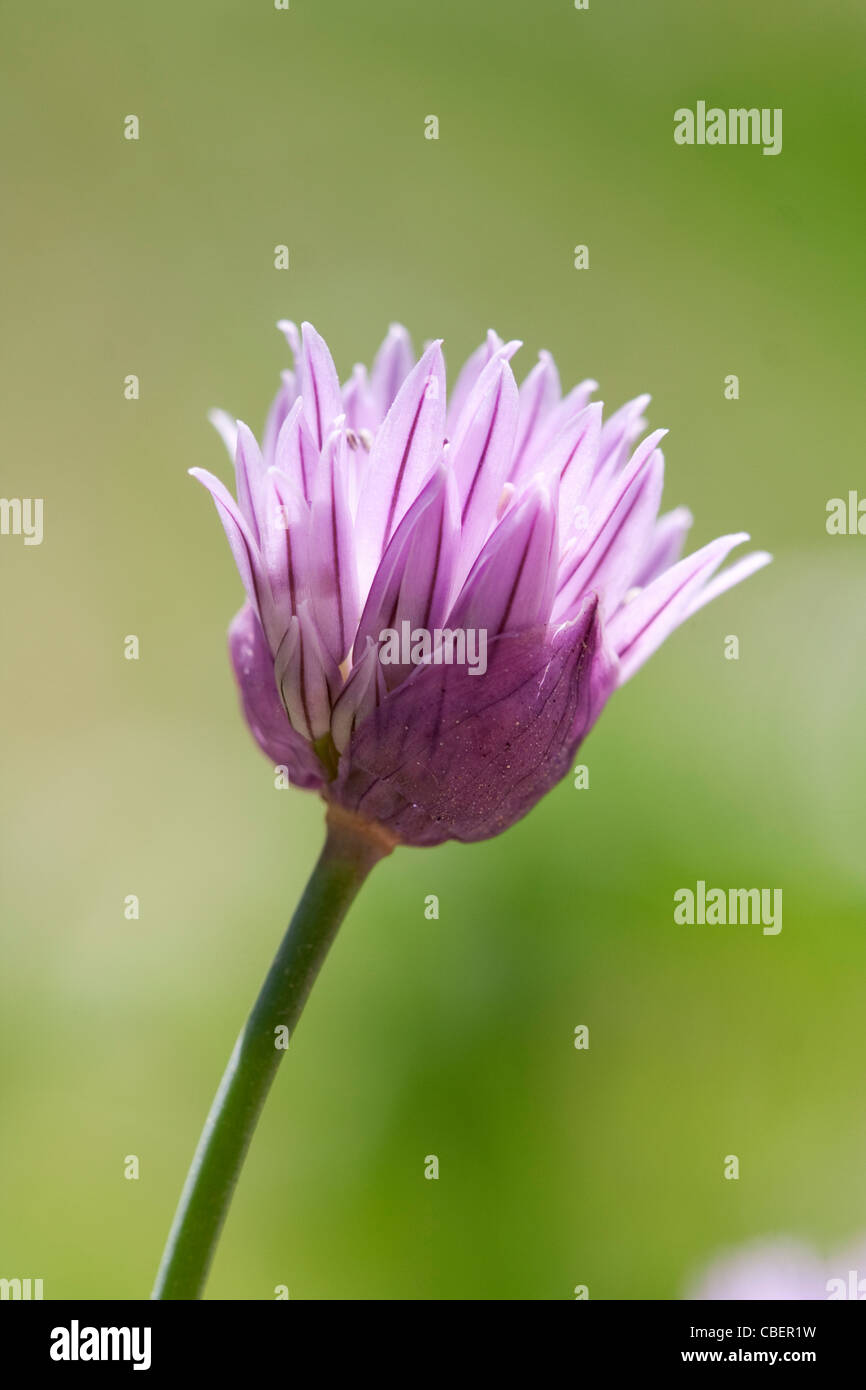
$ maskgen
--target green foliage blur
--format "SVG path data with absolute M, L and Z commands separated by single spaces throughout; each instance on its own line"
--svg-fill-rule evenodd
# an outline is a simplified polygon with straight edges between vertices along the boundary
M 609 408 L 649 390 L 651 424 L 668 426 L 666 504 L 693 508 L 695 544 L 744 527 L 776 563 L 696 616 L 613 701 L 582 751 L 590 789 L 564 783 L 508 835 L 479 846 L 399 852 L 378 868 L 338 939 L 272 1093 L 229 1218 L 207 1295 L 268 1300 L 284 1284 L 293 1299 L 568 1299 L 582 1282 L 594 1298 L 677 1298 L 714 1254 L 756 1237 L 791 1234 L 829 1250 L 866 1230 L 864 733 L 866 538 L 827 536 L 826 500 L 866 486 L 863 459 L 862 52 L 866 15 L 856 0 L 822 11 L 806 0 L 595 1 L 582 13 L 565 0 L 440 0 L 436 5 L 320 0 L 123 4 L 46 2 L 0 14 L 4 145 L 3 496 L 45 498 L 44 544 L 2 537 L 2 973 L 0 1001 L 0 1276 L 43 1277 L 46 1298 L 146 1297 L 187 1166 L 227 1055 L 320 845 L 323 814 L 314 796 L 279 790 L 239 717 L 224 637 L 242 591 L 211 504 L 185 469 L 229 470 L 206 410 L 222 405 L 259 430 L 288 354 L 274 321 L 309 318 L 328 339 L 344 378 L 400 319 L 420 343 L 443 335 L 451 372 L 490 328 L 525 339 L 521 371 L 549 347 L 567 385 L 593 375 Z M 674 145 L 673 111 L 697 103 L 784 109 L 784 152 Z M 672 893 L 696 883 L 783 888 L 784 928 L 675 926 Z M 739 1155 L 740 1181 L 723 1180 L 726 1154 Z M 125 895 L 140 896 L 140 921 L 124 920 Z M 127 374 L 140 376 L 141 400 L 123 399 Z M 123 660 L 126 635 L 140 637 L 140 661 Z M 129 113 L 140 117 L 140 141 L 121 137 Z M 589 270 L 573 269 L 575 244 L 589 245 Z M 576 1025 L 590 1026 L 590 1050 L 574 1050 Z M 290 246 L 289 271 L 272 267 L 278 243 Z M 440 1180 L 424 1180 L 424 1156 L 437 1154 Z M 723 398 L 728 373 L 740 376 L 740 400 Z M 728 634 L 740 636 L 740 660 L 723 659 Z M 428 113 L 440 118 L 439 141 L 423 138 Z M 429 893 L 440 896 L 439 921 L 424 918 Z M 135 1154 L 141 1178 L 124 1180 L 124 1158 Z

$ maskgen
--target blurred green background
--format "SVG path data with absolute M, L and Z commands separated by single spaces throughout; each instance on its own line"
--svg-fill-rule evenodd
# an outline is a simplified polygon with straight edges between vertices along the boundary
M 220 404 L 259 428 L 288 356 L 274 320 L 310 318 L 328 339 L 344 378 L 398 318 L 421 341 L 443 335 L 451 371 L 491 327 L 524 339 L 523 372 L 541 346 L 553 350 L 566 385 L 592 374 L 610 408 L 647 389 L 652 423 L 668 425 L 666 503 L 693 507 L 695 544 L 745 526 L 775 565 L 698 615 L 611 704 L 583 751 L 590 790 L 564 783 L 507 836 L 479 846 L 399 852 L 376 870 L 327 964 L 261 1122 L 212 1273 L 209 1297 L 367 1299 L 567 1299 L 581 1282 L 594 1298 L 675 1298 L 717 1250 L 786 1232 L 829 1250 L 866 1229 L 864 733 L 866 538 L 826 535 L 825 502 L 866 484 L 863 460 L 862 50 L 866 20 L 859 0 L 645 4 L 442 0 L 433 6 L 292 0 L 289 12 L 241 2 L 46 4 L 2 9 L 4 167 L 3 495 L 45 498 L 45 543 L 2 537 L 2 978 L 0 1000 L 0 1276 L 43 1277 L 46 1298 L 146 1296 L 185 1172 L 219 1074 L 318 848 L 322 817 L 315 797 L 279 791 L 239 717 L 224 641 L 241 589 L 210 503 L 184 470 L 228 467 L 205 411 Z M 784 108 L 784 152 L 674 145 L 673 110 L 697 103 Z M 675 926 L 672 893 L 696 883 L 783 888 L 784 930 Z M 126 374 L 140 375 L 141 400 L 123 400 Z M 290 270 L 273 269 L 275 244 L 289 244 Z M 740 636 L 740 661 L 723 659 L 725 635 Z M 740 375 L 740 400 L 723 399 L 726 374 Z M 740 1156 L 740 1181 L 721 1176 L 728 1153 Z M 141 120 L 139 143 L 121 137 L 129 113 Z M 590 269 L 573 269 L 575 244 L 590 246 Z M 142 658 L 123 660 L 123 637 L 135 633 Z M 589 1052 L 572 1047 L 578 1023 L 590 1025 Z M 439 142 L 423 139 L 426 115 L 439 115 Z M 440 1157 L 439 1182 L 422 1177 L 428 1153 Z M 428 893 L 440 895 L 440 920 L 423 917 Z M 140 921 L 123 918 L 129 893 L 141 899 Z M 123 1178 L 128 1154 L 140 1158 L 139 1181 Z

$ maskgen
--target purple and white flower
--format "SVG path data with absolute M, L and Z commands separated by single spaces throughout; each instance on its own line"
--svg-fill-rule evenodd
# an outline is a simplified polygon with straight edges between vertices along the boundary
M 510 365 L 519 344 L 492 333 L 464 365 L 448 399 L 442 343 L 432 342 L 416 362 L 407 330 L 392 325 L 369 373 L 359 365 L 342 386 L 328 348 L 314 328 L 281 323 L 295 358 L 270 411 L 260 446 L 247 426 L 217 411 L 213 418 L 235 460 L 236 498 L 209 472 L 191 469 L 213 495 L 246 591 L 246 602 L 231 625 L 228 643 L 247 721 L 261 749 L 299 785 L 379 826 L 394 840 L 419 845 L 489 838 L 518 820 L 563 776 L 613 690 L 631 677 L 674 629 L 713 598 L 769 562 L 759 551 L 716 573 L 746 533 L 724 536 L 680 560 L 692 517 L 684 507 L 659 516 L 663 480 L 662 429 L 643 436 L 646 395 L 633 400 L 604 421 L 591 379 L 563 394 L 554 360 L 544 351 L 519 388 Z M 407 624 L 412 632 L 484 631 L 487 655 L 483 678 L 464 665 L 428 658 L 417 662 L 381 661 L 381 634 Z

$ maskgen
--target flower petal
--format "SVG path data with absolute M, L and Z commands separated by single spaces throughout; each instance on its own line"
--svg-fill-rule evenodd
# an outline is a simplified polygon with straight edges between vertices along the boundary
M 690 617 L 710 602 L 772 562 L 772 555 L 764 551 L 757 551 L 745 556 L 713 578 L 695 595 L 688 607 L 686 616 Z
M 221 409 L 215 409 L 208 412 L 208 419 L 220 435 L 228 451 L 230 458 L 234 463 L 236 449 L 238 428 L 236 419 Z
M 275 656 L 275 678 L 290 724 L 300 735 L 311 742 L 323 737 L 329 730 L 332 706 L 341 686 L 339 670 L 329 655 L 321 639 L 308 603 L 302 602 L 297 615 L 292 617 L 282 642 Z
M 283 319 L 277 322 L 277 327 L 283 334 L 292 352 L 296 370 L 299 368 L 301 355 L 301 337 L 296 324 L 290 320 Z
M 647 393 L 628 402 L 613 414 L 603 426 L 596 472 L 593 481 L 595 493 L 603 492 L 624 463 L 629 451 L 646 426 L 643 413 L 652 398 Z
M 402 385 L 372 445 L 359 502 L 356 528 L 360 592 L 365 596 L 387 544 L 441 454 L 444 434 L 445 402 L 445 376 L 440 340 L 429 347 Z
M 373 397 L 365 366 L 359 363 L 354 366 L 352 375 L 342 388 L 343 409 L 348 427 L 355 432 L 366 431 L 372 434 L 381 422 Z
M 461 372 L 447 409 L 446 420 L 446 432 L 448 440 L 454 440 L 465 431 L 477 409 L 479 401 L 479 387 L 482 382 L 488 383 L 493 362 L 509 362 L 522 345 L 522 340 L 503 341 L 490 329 L 487 341 L 467 362 Z M 481 395 L 488 387 L 481 385 Z
M 590 378 L 576 385 L 540 422 L 528 444 L 525 463 L 527 473 L 544 468 L 544 458 L 547 450 L 553 441 L 588 404 L 592 395 L 598 388 L 598 383 Z
M 484 369 L 469 399 L 451 445 L 449 455 L 457 483 L 461 512 L 461 544 L 456 581 L 460 585 L 468 574 L 496 519 L 497 508 L 509 473 L 518 415 L 518 389 L 508 361 L 501 355 L 495 355 Z
M 310 594 L 309 552 L 310 510 L 303 498 L 282 471 L 273 467 L 267 474 L 268 498 L 268 525 L 263 535 L 262 555 L 275 600 L 285 621 L 299 610 L 300 605 Z
M 341 426 L 331 434 L 326 442 L 312 500 L 308 551 L 309 587 L 315 620 L 329 654 L 339 667 L 351 649 L 360 611 L 354 534 L 348 499 L 348 467 L 345 429 Z
M 324 340 L 308 322 L 302 325 L 299 385 L 306 420 L 316 447 L 321 449 L 337 418 L 343 413 L 342 396 L 336 370 L 329 350 Z
M 374 360 L 370 378 L 370 387 L 378 423 L 382 421 L 393 403 L 401 386 L 415 364 L 415 359 L 410 336 L 406 328 L 397 323 L 391 323 L 387 335 Z
M 635 586 L 644 587 L 680 558 L 687 534 L 693 523 L 692 513 L 686 507 L 679 507 L 662 516 L 658 520 L 646 555 L 632 582 Z
M 578 506 L 583 504 L 597 461 L 602 424 L 602 405 L 594 402 L 572 417 L 550 444 L 544 460 L 544 468 L 549 476 L 559 478 L 559 511 L 560 533 L 564 538 L 570 534 L 574 525 Z
M 543 422 L 559 401 L 561 396 L 561 384 L 554 360 L 549 352 L 541 351 L 537 362 L 520 387 L 518 417 L 509 481 L 517 483 L 528 473 L 530 466 L 528 456 L 534 438 Z
M 556 617 L 566 617 L 590 588 L 603 596 L 605 617 L 611 615 L 631 584 L 649 544 L 662 493 L 664 466 L 662 453 L 654 446 L 666 433 L 662 430 L 650 435 L 637 449 L 625 470 L 613 480 L 590 519 L 586 539 L 577 546 L 564 565 L 553 610 Z
M 274 455 L 274 466 L 284 474 L 293 486 L 309 504 L 312 496 L 319 463 L 320 453 L 314 442 L 303 413 L 303 402 L 297 399 L 284 421 L 277 438 Z
M 274 461 L 277 438 L 283 423 L 297 399 L 297 389 L 295 375 L 292 371 L 283 371 L 282 376 L 282 385 L 273 402 L 267 417 L 262 440 L 262 452 L 266 463 L 269 467 Z
M 621 662 L 620 684 L 628 680 L 673 631 L 689 616 L 691 605 L 708 580 L 732 549 L 749 539 L 747 532 L 720 537 L 669 568 L 616 613 L 609 624 L 609 639 Z
M 266 471 L 262 453 L 250 429 L 240 419 L 237 423 L 237 438 L 235 454 L 235 469 L 237 501 L 257 543 L 261 543 L 260 516 L 264 507 L 264 480 Z
M 363 655 L 353 668 L 334 705 L 331 723 L 331 732 L 335 746 L 340 754 L 345 749 L 355 729 L 364 721 L 387 692 L 383 668 L 380 662 L 376 645 L 368 639 Z
M 259 617 L 270 642 L 281 634 L 276 633 L 273 599 L 258 546 L 247 522 L 234 499 L 221 482 L 206 470 L 194 468 L 189 470 L 190 474 L 205 486 L 213 498 L 245 590 Z
M 228 638 L 230 658 L 239 690 L 244 716 L 256 741 L 269 759 L 276 764 L 286 766 L 291 783 L 308 790 L 318 789 L 323 785 L 322 769 L 308 742 L 291 728 L 276 685 L 273 659 L 258 618 L 251 605 L 245 604 L 230 625 Z
M 528 490 L 519 503 L 508 511 L 483 548 L 449 616 L 449 626 L 485 631 L 490 638 L 503 631 L 516 631 L 548 623 L 554 596 L 558 553 L 557 508 L 546 486 L 539 480 Z
M 382 631 L 399 629 L 403 621 L 428 632 L 440 625 L 450 603 L 459 524 L 456 491 L 453 475 L 440 463 L 394 533 L 376 573 L 358 626 L 357 651 L 370 641 L 378 649 Z M 386 671 L 386 683 L 392 687 L 405 677 L 411 669 L 395 663 Z
M 456 383 L 449 394 L 447 409 L 446 431 L 448 438 L 452 437 L 457 423 L 470 396 L 483 370 L 494 355 L 504 348 L 504 342 L 492 328 L 487 334 L 485 341 L 476 349 L 466 361 L 458 374 Z

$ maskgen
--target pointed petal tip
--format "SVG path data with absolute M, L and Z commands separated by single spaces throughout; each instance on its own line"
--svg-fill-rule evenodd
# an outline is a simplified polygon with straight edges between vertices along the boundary
M 302 341 L 310 337 L 315 341 L 322 342 L 327 346 L 326 341 L 323 336 L 309 320 L 303 320 L 300 327 Z
M 737 563 L 744 567 L 748 566 L 749 574 L 754 573 L 773 562 L 774 556 L 769 552 L 762 550 L 751 552 L 741 558 Z
M 690 508 L 684 505 L 679 505 L 668 514 L 670 518 L 676 518 L 681 524 L 691 526 L 695 520 Z
M 522 505 L 530 500 L 534 501 L 539 505 L 544 503 L 550 504 L 552 500 L 553 484 L 555 480 L 540 470 L 530 477 L 524 486 L 518 505 Z
M 583 595 L 575 612 L 569 617 L 562 619 L 561 626 L 565 626 L 579 618 L 588 614 L 594 615 L 600 604 L 600 595 L 597 589 L 591 588 Z
M 752 576 L 770 563 L 772 557 L 768 552 L 758 551 L 744 556 L 731 565 L 711 577 L 701 590 L 696 593 L 688 607 L 687 616 L 691 616 L 707 604 Z
M 218 408 L 207 411 L 207 419 L 220 436 L 229 454 L 233 458 L 235 453 L 238 428 L 238 424 L 234 417 L 224 410 Z
M 294 321 L 289 319 L 284 318 L 277 321 L 276 326 L 278 330 L 282 333 L 296 358 L 297 358 L 300 348 L 300 337 L 298 328 Z

